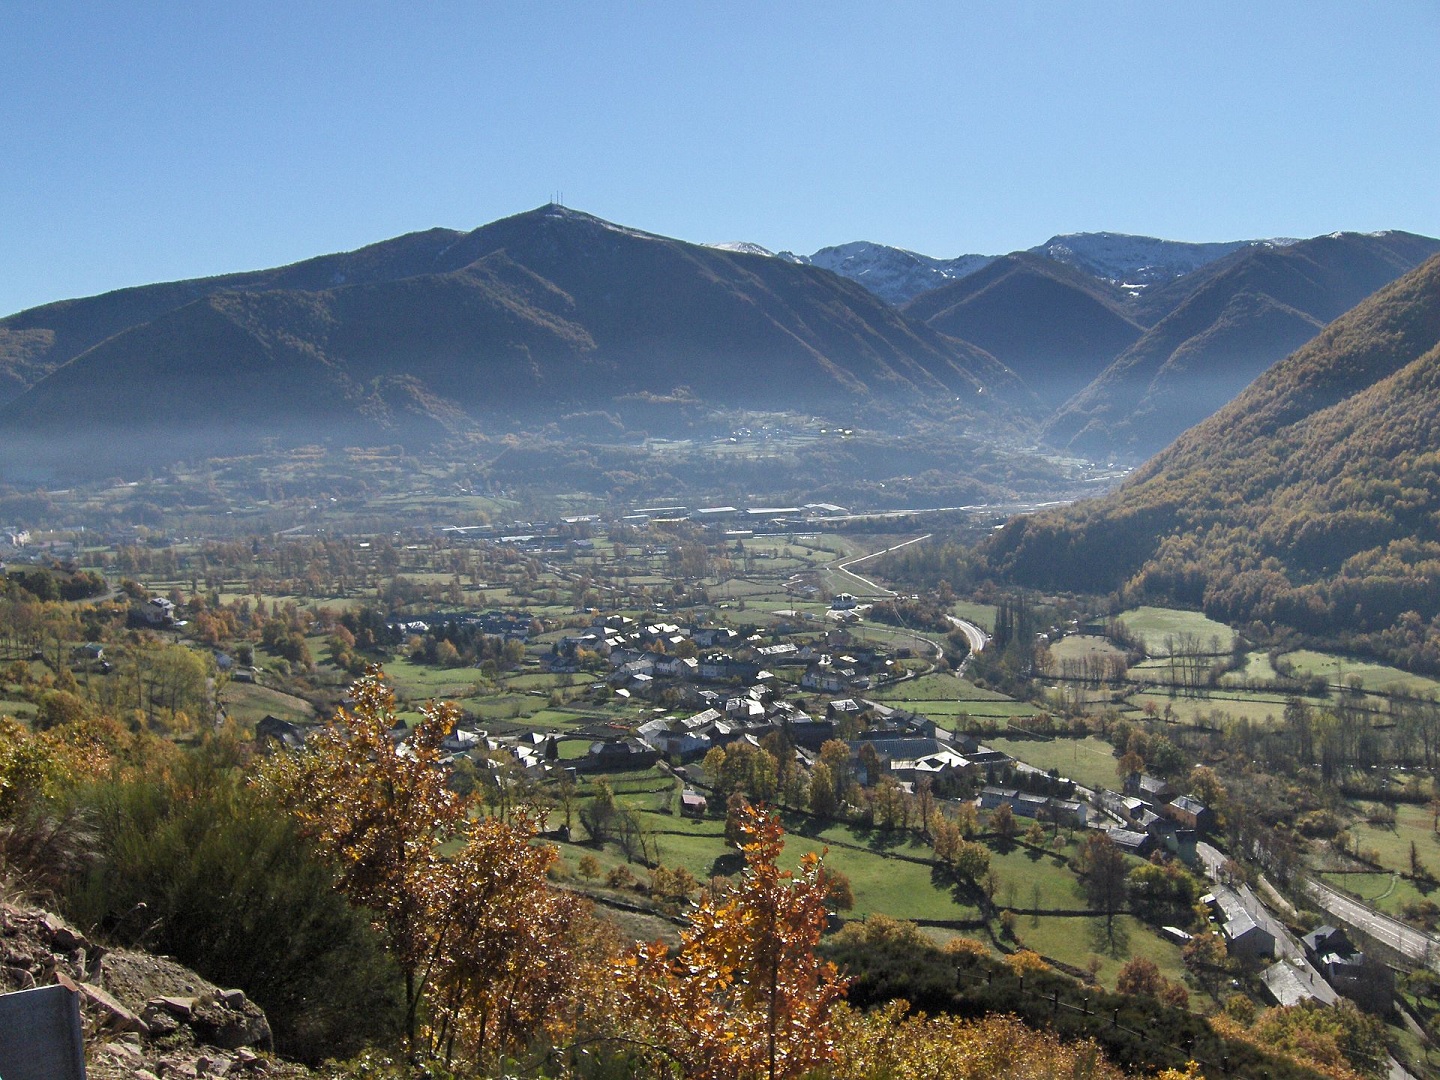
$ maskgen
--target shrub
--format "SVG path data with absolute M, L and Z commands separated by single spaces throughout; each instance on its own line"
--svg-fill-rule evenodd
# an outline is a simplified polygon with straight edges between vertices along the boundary
M 82 792 L 80 798 L 99 832 L 99 857 L 83 882 L 68 898 L 67 913 L 79 923 L 101 928 L 125 943 L 171 954 L 217 984 L 242 986 L 268 1014 L 280 1051 L 310 1062 L 354 1053 L 371 1040 L 387 1041 L 398 1030 L 397 973 L 383 956 L 369 923 L 334 890 L 331 873 L 313 857 L 284 813 L 244 789 L 236 777 L 218 771 L 183 786 L 158 780 L 107 781 Z

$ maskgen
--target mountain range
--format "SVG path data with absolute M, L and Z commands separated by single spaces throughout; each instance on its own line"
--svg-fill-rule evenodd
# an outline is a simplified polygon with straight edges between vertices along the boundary
M 1047 410 L 1040 439 L 1051 446 L 1093 459 L 1138 463 L 1226 403 L 1271 364 L 1315 336 L 1326 323 L 1440 249 L 1440 240 L 1394 231 L 1369 234 L 1337 233 L 1306 240 L 1286 238 L 1216 243 L 1187 243 L 1105 232 L 1059 235 L 1026 251 L 998 257 L 968 255 L 945 261 L 867 242 L 823 249 L 807 259 L 859 282 L 918 321 L 987 350 L 1021 377 Z M 799 258 L 783 251 L 776 258 Z
M 699 418 L 732 408 L 794 411 L 884 427 L 921 417 L 1013 445 L 1037 442 L 1096 459 L 1139 460 L 1224 403 L 1270 364 L 1315 335 L 1326 322 L 1439 249 L 1440 241 L 1403 233 L 1340 234 L 1308 240 L 1186 244 L 1105 233 L 1061 235 L 1025 253 L 940 260 L 870 243 L 846 244 L 803 257 L 746 244 L 696 246 L 550 204 L 467 232 L 436 228 L 279 268 L 140 287 L 37 307 L 0 320 L 0 467 L 9 478 L 114 473 L 183 457 L 229 455 L 269 443 L 435 443 L 599 416 L 605 430 L 684 431 Z
M 1071 266 L 1087 276 L 1137 291 L 1151 285 L 1167 283 L 1237 250 L 1256 245 L 1283 245 L 1294 241 L 1282 239 L 1212 243 L 1190 243 L 1117 233 L 1100 232 L 1057 235 L 1027 251 L 1051 261 Z M 786 251 L 774 252 L 754 242 L 732 242 L 713 245 L 719 249 L 766 255 L 790 261 L 819 266 L 854 280 L 893 305 L 902 306 L 921 294 L 981 270 L 999 256 L 972 254 L 942 259 L 866 240 L 822 248 L 808 256 Z
M 1440 249 L 1440 241 L 1400 232 L 1374 234 L 1340 233 L 1282 245 L 1250 245 L 1136 299 L 1135 320 L 1148 328 L 1045 424 L 1044 440 L 1087 456 L 1120 456 L 1136 461 L 1147 457 L 1228 402 L 1273 363 L 1311 339 L 1329 322 Z
M 32 309 L 0 322 L 0 358 L 11 396 L 0 408 L 6 475 L 95 468 L 105 473 L 182 456 L 240 453 L 267 440 L 432 443 L 474 430 L 502 431 L 589 410 L 628 412 L 650 426 L 672 422 L 689 408 L 780 408 L 848 413 L 891 405 L 965 422 L 1027 415 L 1034 401 L 1014 374 L 981 350 L 913 321 L 854 283 L 817 267 L 672 241 L 551 204 L 465 233 L 434 230 L 269 271 L 146 287 Z
M 1021 374 L 1049 409 L 1055 409 L 1089 385 L 1111 362 L 1144 334 L 1144 328 L 1137 323 L 1128 298 L 1120 287 L 1044 256 L 1025 251 L 996 259 L 977 272 L 915 297 L 904 309 L 907 314 L 933 328 L 979 345 Z

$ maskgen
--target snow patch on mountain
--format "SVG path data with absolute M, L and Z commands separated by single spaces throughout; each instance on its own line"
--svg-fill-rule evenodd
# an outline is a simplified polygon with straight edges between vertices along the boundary
M 1108 232 L 1060 234 L 1028 250 L 1066 264 L 1085 273 L 1113 283 L 1134 295 L 1151 286 L 1178 278 L 1242 248 L 1258 246 L 1286 246 L 1296 241 L 1286 238 L 1210 243 L 1192 243 Z M 794 263 L 819 266 L 856 282 L 886 302 L 898 306 L 927 291 L 976 272 L 994 260 L 995 256 L 973 254 L 943 259 L 863 240 L 823 248 L 810 255 L 799 255 L 789 251 L 774 252 L 756 243 L 737 241 L 710 245 L 716 249 L 769 256 Z
M 1106 232 L 1060 234 L 1029 250 L 1131 290 L 1174 280 L 1242 248 L 1263 245 L 1282 246 L 1293 241 L 1282 239 L 1203 243 L 1193 243 Z
M 906 250 L 866 241 L 859 241 L 823 248 L 811 255 L 798 255 L 787 250 L 774 252 L 751 242 L 736 241 L 708 245 L 720 250 L 766 255 L 797 264 L 818 266 L 854 281 L 887 303 L 900 306 L 919 294 L 975 272 L 993 260 L 994 256 L 980 255 L 963 255 L 953 259 L 939 259 Z
M 724 242 L 707 245 L 713 249 L 738 253 L 759 255 L 769 257 L 775 257 L 776 253 L 758 244 L 744 241 L 734 241 L 732 242 Z
M 669 239 L 658 234 L 614 223 L 602 218 L 555 203 L 550 203 L 540 209 L 540 213 L 548 219 L 586 225 L 593 229 L 603 230 L 639 239 L 652 240 L 665 240 Z
M 900 305 L 920 294 L 977 271 L 993 260 L 994 256 L 964 255 L 951 259 L 939 259 L 910 251 L 864 241 L 859 241 L 821 249 L 803 261 L 829 270 L 855 281 L 891 305 Z

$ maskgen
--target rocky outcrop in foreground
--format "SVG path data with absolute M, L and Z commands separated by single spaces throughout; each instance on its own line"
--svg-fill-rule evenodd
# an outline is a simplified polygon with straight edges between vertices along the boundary
M 109 949 L 93 942 L 53 913 L 0 904 L 0 993 L 59 983 L 79 995 L 85 1028 L 87 1072 L 91 1080 L 157 1080 L 210 1076 L 283 1080 L 311 1076 L 307 1069 L 274 1059 L 271 1029 L 263 1011 L 240 990 L 219 988 L 170 959 L 124 949 Z

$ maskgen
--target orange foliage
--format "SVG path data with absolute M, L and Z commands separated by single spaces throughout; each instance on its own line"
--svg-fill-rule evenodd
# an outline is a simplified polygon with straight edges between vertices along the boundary
M 267 761 L 258 778 L 261 788 L 286 806 L 337 872 L 337 886 L 353 904 L 369 910 L 405 976 L 410 1038 L 413 1044 L 420 1000 L 433 959 L 434 937 L 427 920 L 430 892 L 441 860 L 436 845 L 459 834 L 467 818 L 464 802 L 446 786 L 446 772 L 439 767 L 440 747 L 459 713 L 453 704 L 429 704 L 407 743 L 397 744 L 389 734 L 395 718 L 395 698 L 377 667 L 353 685 L 354 708 L 340 711 L 330 726 L 310 737 L 305 754 L 279 754 Z
M 984 943 L 973 938 L 955 937 L 944 944 L 944 952 L 955 959 L 970 962 L 989 956 L 989 950 Z
M 616 968 L 617 1015 L 626 1034 L 659 1064 L 675 1064 L 684 1075 L 699 1080 L 795 1077 L 835 1058 L 830 1019 L 846 985 L 832 964 L 817 958 L 815 949 L 828 917 L 821 858 L 807 853 L 796 873 L 781 871 L 777 863 L 783 848 L 783 830 L 775 815 L 747 806 L 736 809 L 746 867 L 740 881 L 716 896 L 705 896 L 675 956 L 660 942 L 631 949 Z
M 1269 1053 L 1282 1053 L 1333 1080 L 1363 1080 L 1362 1074 L 1352 1067 L 1346 1057 L 1338 1025 L 1328 1032 L 1324 1023 L 1311 1025 L 1291 1022 L 1293 1017 L 1316 1011 L 1299 1006 L 1273 1008 L 1264 1012 L 1253 1026 L 1248 1028 L 1224 1013 L 1211 1017 L 1212 1028 L 1224 1038 L 1247 1043 Z
M 434 866 L 426 893 L 428 926 L 435 940 L 434 1001 L 437 1042 L 455 1038 L 479 1062 L 492 1053 L 522 1047 L 535 1031 L 565 1029 L 577 991 L 593 981 L 586 970 L 604 961 L 603 950 L 597 958 L 578 932 L 589 923 L 589 902 L 547 886 L 547 871 L 558 855 L 553 847 L 532 845 L 537 820 L 520 810 L 507 822 L 485 817 L 472 825 L 465 847 L 452 859 Z
M 1052 1033 L 1030 1029 L 1012 1016 L 993 1016 L 974 1021 L 947 1016 L 906 1015 L 908 1004 L 897 1000 L 865 1015 L 843 1007 L 837 1013 L 835 1038 L 839 1058 L 829 1071 L 834 1080 L 869 1080 L 880 1075 L 895 1080 L 988 1080 L 1002 1076 L 1008 1080 L 1047 1080 L 1059 1076 L 1084 1076 L 1093 1080 L 1124 1080 L 1125 1074 L 1103 1058 L 1097 1045 L 1089 1040 L 1062 1040 Z M 1165 1080 L 1199 1080 L 1178 1074 Z
M 1006 957 L 1005 961 L 1016 975 L 1023 976 L 1032 972 L 1041 972 L 1050 970 L 1050 966 L 1036 953 L 1027 949 L 1022 949 Z
M 47 797 L 70 785 L 98 779 L 108 774 L 116 762 L 133 758 L 142 743 L 147 756 L 152 749 L 158 758 L 175 752 L 168 742 L 134 736 L 111 719 L 86 715 L 80 719 L 40 732 L 34 732 L 11 717 L 0 718 L 0 812 L 29 797 Z
M 376 668 L 351 688 L 356 704 L 309 741 L 305 754 L 277 755 L 264 765 L 256 782 L 286 806 L 336 871 L 336 884 L 355 905 L 369 910 L 406 978 L 409 1041 L 417 1045 L 421 1000 L 429 996 L 431 1049 L 455 1049 L 480 1061 L 525 1045 L 542 1027 L 554 1033 L 567 1029 L 580 994 L 592 995 L 612 949 L 598 941 L 585 900 L 549 887 L 546 874 L 558 855 L 553 847 L 533 845 L 541 819 L 522 808 L 504 821 L 484 816 L 470 822 L 469 803 L 448 788 L 439 749 L 459 715 L 453 703 L 432 703 L 422 708 L 422 721 L 401 744 L 389 735 L 395 721 L 395 697 Z M 457 853 L 447 859 L 439 849 L 446 841 L 464 841 Z

